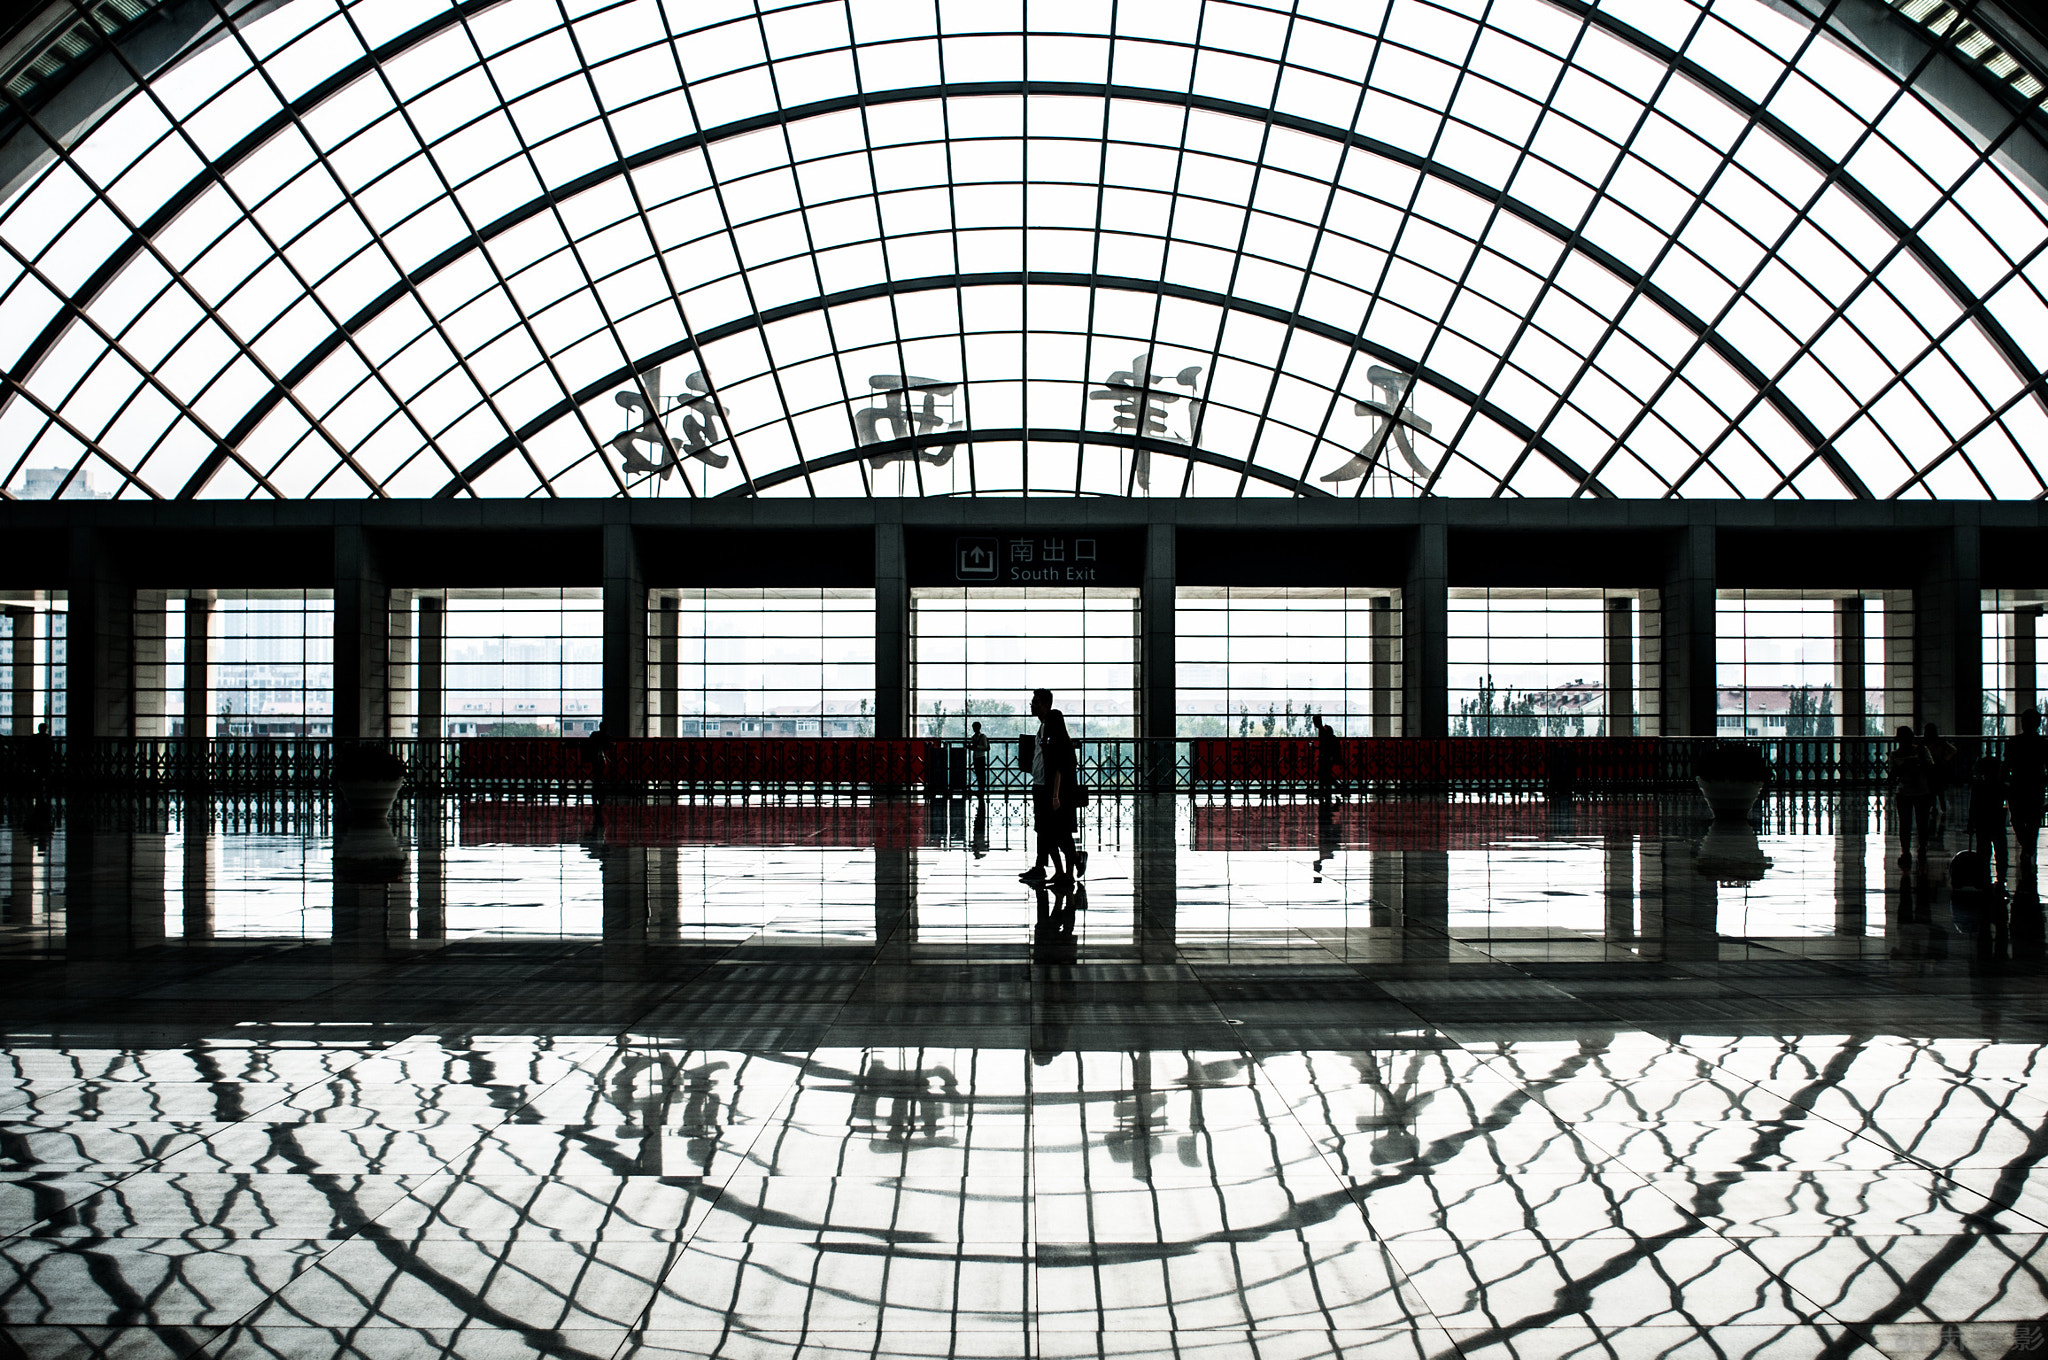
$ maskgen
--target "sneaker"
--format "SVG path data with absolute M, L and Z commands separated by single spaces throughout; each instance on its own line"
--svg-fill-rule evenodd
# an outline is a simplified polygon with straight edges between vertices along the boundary
M 1019 881 L 1034 886 L 1043 886 L 1047 881 L 1045 868 L 1036 866 L 1018 875 Z

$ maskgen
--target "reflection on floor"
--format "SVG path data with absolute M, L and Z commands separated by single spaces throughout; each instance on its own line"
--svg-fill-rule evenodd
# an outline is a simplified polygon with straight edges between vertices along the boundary
M 2038 899 L 2022 877 L 2010 917 L 1953 904 L 1940 865 L 1901 871 L 1873 804 L 1790 800 L 1767 805 L 1762 834 L 1708 826 L 1691 802 L 1391 802 L 1337 809 L 1154 799 L 1091 808 L 1084 887 L 1030 892 L 1025 805 L 411 806 L 399 831 L 332 828 L 321 805 L 0 809 L 0 1356 L 1176 1357 L 2017 1356 L 2048 1351 L 2048 1016 Z

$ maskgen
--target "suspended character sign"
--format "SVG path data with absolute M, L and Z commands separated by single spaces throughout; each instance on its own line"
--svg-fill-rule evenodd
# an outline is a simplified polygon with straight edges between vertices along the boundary
M 862 447 L 943 431 L 959 431 L 965 422 L 952 420 L 951 398 L 959 383 L 905 374 L 877 374 L 867 379 L 874 394 L 869 401 L 881 403 L 854 413 L 857 438 Z M 894 462 L 917 462 L 941 467 L 952 459 L 957 445 L 951 442 L 938 447 L 883 451 L 867 455 L 870 466 L 877 469 Z M 921 396 L 921 407 L 910 404 Z
M 1378 365 L 1368 367 L 1367 376 L 1376 397 L 1355 403 L 1355 414 L 1374 418 L 1375 428 L 1366 446 L 1343 464 L 1319 479 L 1328 482 L 1343 481 L 1369 475 L 1378 465 L 1390 436 L 1416 475 L 1426 480 L 1431 472 L 1417 455 L 1409 437 L 1410 429 L 1425 436 L 1433 433 L 1431 423 L 1413 413 L 1407 404 L 1413 385 L 1412 376 Z
M 1196 391 L 1203 366 L 1184 367 L 1174 378 L 1156 381 L 1150 372 L 1151 354 L 1134 356 L 1129 369 L 1110 374 L 1105 387 L 1089 391 L 1089 399 L 1113 401 L 1113 430 L 1193 446 L 1204 403 L 1193 396 L 1164 389 L 1165 381 Z M 1135 451 L 1134 467 L 1137 487 L 1150 490 L 1150 450 L 1141 444 Z M 1188 403 L 1185 411 L 1187 428 L 1185 436 L 1172 430 L 1172 406 L 1184 400 Z
M 712 449 L 721 437 L 717 424 L 727 413 L 709 393 L 707 379 L 700 369 L 684 380 L 688 393 L 663 406 L 660 367 L 643 374 L 639 385 L 614 394 L 615 403 L 639 419 L 610 442 L 628 473 L 653 473 L 664 479 L 679 469 L 682 457 L 695 458 L 716 469 L 728 465 L 729 456 Z M 670 437 L 665 422 L 680 414 L 681 439 Z M 641 451 L 642 444 L 650 446 L 651 457 Z

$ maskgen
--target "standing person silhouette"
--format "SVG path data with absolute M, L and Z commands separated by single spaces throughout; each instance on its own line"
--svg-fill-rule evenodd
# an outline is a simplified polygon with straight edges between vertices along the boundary
M 974 722 L 968 743 L 971 754 L 973 775 L 977 794 L 985 796 L 987 792 L 990 745 L 990 738 L 984 733 L 981 722 Z
M 1074 837 L 1076 822 L 1075 781 L 1077 772 L 1074 747 L 1062 712 L 1052 706 L 1052 691 L 1038 688 L 1032 695 L 1030 711 L 1041 723 L 1033 748 L 1032 771 L 1036 861 L 1019 879 L 1036 886 L 1047 881 L 1047 863 L 1052 864 L 1055 879 L 1069 878 L 1079 866 Z
M 1890 777 L 1894 802 L 1894 815 L 1900 838 L 1899 868 L 1906 869 L 1912 867 L 1916 832 L 1920 843 L 1920 860 L 1924 865 L 1928 845 L 1933 837 L 1934 772 L 1926 749 L 1910 725 L 1901 725 L 1897 730 L 1895 746 L 1891 755 Z
M 2048 740 L 2041 735 L 2042 718 L 2037 708 L 2029 707 L 2019 717 L 2019 730 L 2006 744 L 2006 763 L 2008 775 L 2007 800 L 2019 866 L 2024 869 L 2034 866 L 2044 804 L 2044 786 L 2048 786 Z
M 1326 808 L 1332 799 L 1340 753 L 1339 739 L 1333 728 L 1325 721 L 1318 721 L 1316 757 L 1319 802 Z

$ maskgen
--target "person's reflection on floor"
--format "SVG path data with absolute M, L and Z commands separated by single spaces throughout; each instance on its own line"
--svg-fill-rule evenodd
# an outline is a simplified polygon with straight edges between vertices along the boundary
M 973 859 L 985 858 L 990 848 L 988 829 L 988 800 L 983 796 L 976 801 L 971 830 L 970 847 Z
M 2003 886 L 1992 878 L 1990 860 L 1978 850 L 1964 850 L 1951 857 L 1948 871 L 1951 899 L 1951 919 L 1957 933 L 1973 942 L 1976 957 L 1982 962 L 2003 958 L 2006 951 L 2006 896 Z
M 1321 883 L 1325 866 L 1333 862 L 1337 855 L 1340 842 L 1338 824 L 1333 806 L 1326 800 L 1318 807 L 1318 853 L 1312 867 L 1315 883 Z
M 1035 969 L 1032 981 L 1032 1059 L 1035 1066 L 1048 1066 L 1069 1046 L 1069 1026 L 1076 988 L 1070 966 L 1078 962 L 1076 915 L 1086 905 L 1086 888 L 1067 880 L 1035 888 L 1036 912 L 1030 957 Z

